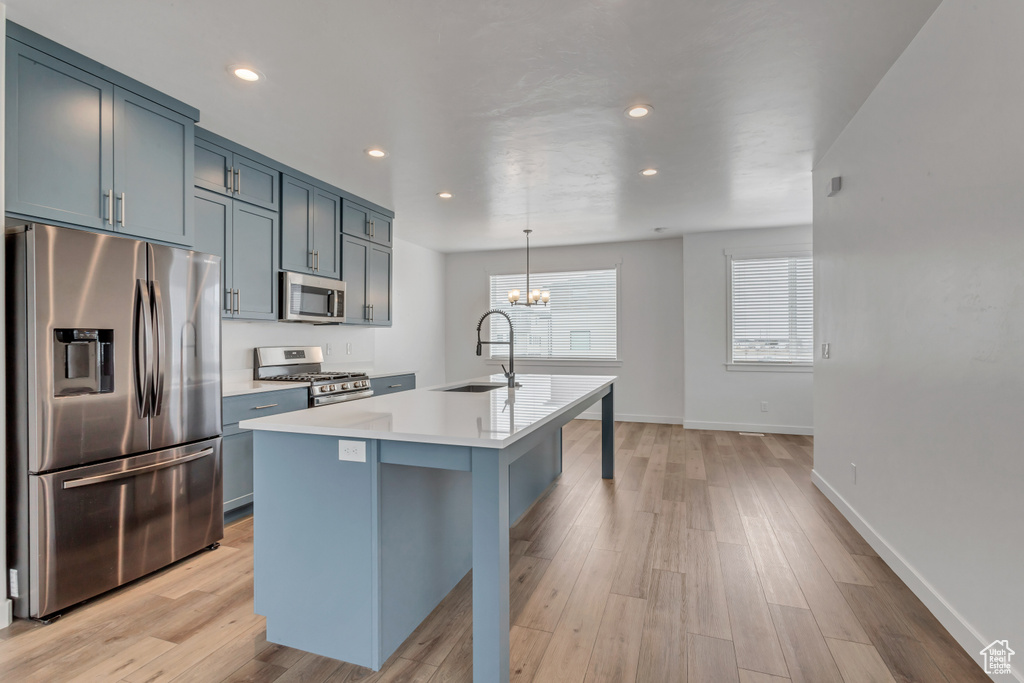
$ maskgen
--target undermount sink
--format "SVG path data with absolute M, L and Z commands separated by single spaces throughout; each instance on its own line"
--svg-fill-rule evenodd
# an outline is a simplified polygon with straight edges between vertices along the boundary
M 462 392 L 481 393 L 490 391 L 507 386 L 507 385 L 499 383 L 489 383 L 485 384 L 481 383 L 470 383 L 468 384 L 442 389 L 442 391 L 449 392 Z

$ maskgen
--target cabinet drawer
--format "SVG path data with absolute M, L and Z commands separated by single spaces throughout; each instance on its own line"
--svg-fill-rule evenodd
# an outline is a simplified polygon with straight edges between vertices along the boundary
M 223 399 L 223 423 L 228 426 L 241 420 L 250 419 L 308 408 L 308 391 L 306 387 L 285 390 L 225 397 Z
M 370 383 L 375 395 L 381 395 L 414 389 L 415 387 L 415 375 L 413 374 L 376 378 L 371 378 Z

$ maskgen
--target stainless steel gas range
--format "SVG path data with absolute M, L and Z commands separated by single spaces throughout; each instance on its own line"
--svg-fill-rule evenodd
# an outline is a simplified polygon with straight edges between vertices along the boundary
M 254 349 L 254 379 L 262 381 L 281 381 L 306 383 L 309 387 L 309 406 L 314 407 L 373 396 L 368 374 L 357 372 L 322 371 L 323 358 L 322 349 L 318 346 L 308 347 L 260 347 Z

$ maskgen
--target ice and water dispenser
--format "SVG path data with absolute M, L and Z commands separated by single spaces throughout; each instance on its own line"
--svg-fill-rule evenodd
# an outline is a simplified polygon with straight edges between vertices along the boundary
M 56 329 L 53 350 L 54 397 L 77 396 L 112 392 L 114 379 L 113 348 L 113 330 L 93 329 Z

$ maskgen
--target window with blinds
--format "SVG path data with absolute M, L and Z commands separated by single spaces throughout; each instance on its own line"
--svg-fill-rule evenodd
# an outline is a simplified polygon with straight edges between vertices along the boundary
M 548 305 L 525 306 L 521 303 L 513 306 L 508 301 L 508 290 L 517 289 L 522 291 L 521 302 L 526 300 L 526 274 L 490 276 L 490 306 L 506 312 L 515 326 L 515 358 L 574 360 L 617 360 L 617 269 L 547 273 L 531 273 L 530 288 L 551 292 L 551 299 Z M 491 340 L 508 341 L 507 323 L 496 315 L 489 318 Z M 508 346 L 490 345 L 490 358 L 508 358 Z
M 811 365 L 813 361 L 813 279 L 812 258 L 808 256 L 772 256 L 755 258 L 730 258 L 730 362 L 737 364 Z

